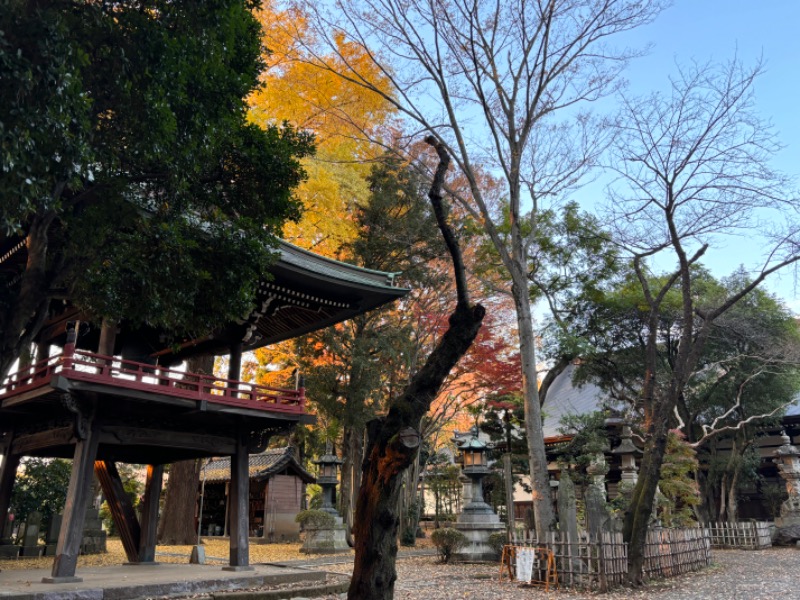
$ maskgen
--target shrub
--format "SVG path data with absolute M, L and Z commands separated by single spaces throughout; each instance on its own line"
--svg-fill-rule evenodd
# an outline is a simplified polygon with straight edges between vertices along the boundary
M 300 524 L 302 529 L 319 529 L 332 528 L 336 522 L 334 516 L 327 512 L 316 509 L 311 509 L 307 510 L 301 511 L 295 516 L 295 521 Z
M 498 532 L 489 535 L 487 543 L 494 553 L 497 555 L 498 559 L 500 558 L 502 554 L 503 548 L 508 541 L 507 533 L 503 532 L 503 533 Z
M 448 563 L 452 557 L 454 553 L 466 545 L 468 541 L 466 536 L 462 532 L 452 528 L 442 528 L 434 531 L 431 535 L 431 541 L 436 546 L 440 559 L 442 563 Z
M 416 542 L 416 531 L 411 528 L 405 528 L 402 533 L 400 539 L 400 544 L 403 546 L 415 546 Z

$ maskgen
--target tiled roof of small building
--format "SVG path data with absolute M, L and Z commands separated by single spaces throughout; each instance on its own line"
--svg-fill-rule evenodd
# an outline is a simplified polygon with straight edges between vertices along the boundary
M 296 475 L 305 483 L 315 483 L 315 478 L 300 465 L 290 447 L 269 449 L 262 453 L 249 455 L 249 473 L 251 479 L 264 479 L 288 469 L 291 473 Z M 204 480 L 208 483 L 222 482 L 230 480 L 230 456 L 211 459 L 201 470 L 200 481 Z

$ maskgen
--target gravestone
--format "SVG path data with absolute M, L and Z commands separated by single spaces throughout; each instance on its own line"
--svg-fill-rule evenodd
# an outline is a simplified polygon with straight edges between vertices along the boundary
M 578 548 L 572 544 L 578 544 L 578 529 L 576 499 L 576 494 L 574 485 L 566 469 L 562 469 L 557 494 L 557 504 L 559 529 L 563 537 L 561 538 L 568 544 L 567 549 L 567 554 L 571 556 L 578 554 Z M 577 572 L 581 569 L 580 560 L 573 559 L 571 562 L 571 570 Z
M 44 547 L 39 544 L 39 538 L 42 515 L 37 511 L 32 511 L 28 516 L 25 523 L 24 532 L 22 538 L 22 543 L 20 551 L 20 556 L 28 557 L 35 556 L 41 556 Z
M 107 553 L 107 536 L 106 532 L 102 530 L 102 520 L 99 515 L 99 509 L 91 507 L 87 509 L 83 534 L 81 545 L 81 555 Z
M 45 545 L 46 543 L 44 554 L 47 556 L 55 556 L 56 554 L 57 543 L 62 523 L 63 516 L 61 513 L 52 515 L 45 539 Z
M 8 513 L 0 524 L 0 545 L 11 544 L 12 542 L 11 538 L 14 524 L 14 516 L 12 513 Z
M 601 533 L 612 530 L 611 517 L 606 503 L 605 492 L 596 485 L 593 484 L 588 486 L 585 498 L 585 506 L 588 531 L 594 536 L 599 537 Z
M 14 524 L 13 515 L 8 513 L 0 525 L 0 559 L 7 558 L 17 558 L 19 553 L 19 546 L 13 543 L 11 537 Z
M 557 506 L 558 512 L 559 528 L 563 535 L 567 536 L 570 543 L 576 543 L 578 538 L 578 531 L 575 488 L 567 471 L 562 469 L 557 496 Z

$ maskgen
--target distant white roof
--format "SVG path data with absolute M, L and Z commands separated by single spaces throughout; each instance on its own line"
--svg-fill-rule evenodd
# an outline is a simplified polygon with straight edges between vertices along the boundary
M 792 404 L 787 407 L 785 415 L 788 416 L 800 416 L 800 393 L 795 398 Z
M 548 391 L 542 410 L 544 416 L 543 429 L 545 438 L 562 435 L 560 431 L 562 417 L 569 415 L 582 415 L 603 409 L 607 396 L 598 386 L 592 383 L 587 383 L 577 387 L 572 380 L 577 366 L 571 364 L 555 379 Z M 800 416 L 800 394 L 798 394 L 792 404 L 787 407 L 785 416 Z
M 577 366 L 570 364 L 562 373 L 558 375 L 549 388 L 542 410 L 544 416 L 543 425 L 544 438 L 562 435 L 559 430 L 562 418 L 568 415 L 583 415 L 602 409 L 607 396 L 599 387 L 589 382 L 577 387 L 572 380 Z

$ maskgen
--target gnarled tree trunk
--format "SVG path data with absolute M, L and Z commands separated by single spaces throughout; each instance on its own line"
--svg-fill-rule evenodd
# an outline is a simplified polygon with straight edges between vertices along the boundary
M 349 600 L 388 600 L 392 598 L 396 579 L 397 536 L 399 523 L 398 504 L 404 472 L 414 459 L 418 451 L 420 440 L 403 434 L 419 432 L 421 420 L 430 407 L 451 369 L 466 352 L 479 331 L 485 312 L 481 305 L 470 306 L 461 252 L 453 233 L 446 222 L 446 212 L 442 202 L 441 191 L 450 159 L 444 147 L 433 138 L 429 136 L 425 141 L 435 148 L 440 160 L 429 194 L 437 221 L 453 261 L 458 297 L 457 305 L 449 320 L 449 327 L 421 369 L 412 379 L 403 394 L 392 401 L 385 417 L 371 421 L 368 427 L 368 438 L 360 492 L 357 503 L 355 528 L 356 554 L 353 574 L 348 594 Z

